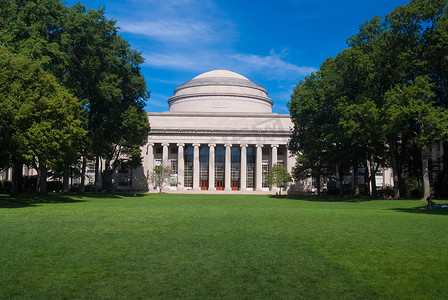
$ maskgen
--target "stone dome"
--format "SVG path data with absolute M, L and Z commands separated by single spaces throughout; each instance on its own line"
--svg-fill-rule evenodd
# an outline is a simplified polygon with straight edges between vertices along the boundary
M 267 91 L 262 87 L 243 76 L 229 70 L 217 69 L 201 74 L 183 84 L 175 89 L 173 97 L 169 98 L 168 103 L 170 107 L 169 112 L 182 112 L 229 113 L 272 113 L 272 109 L 273 101 L 267 97 Z

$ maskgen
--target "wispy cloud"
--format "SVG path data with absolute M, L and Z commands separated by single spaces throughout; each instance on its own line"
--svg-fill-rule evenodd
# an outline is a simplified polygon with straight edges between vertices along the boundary
M 282 58 L 281 56 L 271 52 L 270 55 L 264 56 L 257 55 L 251 54 L 237 54 L 232 56 L 237 62 L 247 66 L 252 70 L 257 71 L 263 70 L 267 73 L 275 76 L 280 79 L 293 73 L 299 76 L 304 76 L 316 71 L 314 67 L 299 66 L 291 63 Z
M 168 68 L 173 70 L 192 71 L 197 71 L 199 72 L 215 68 L 228 68 L 240 73 L 248 75 L 262 72 L 266 77 L 265 79 L 280 81 L 284 80 L 297 82 L 297 79 L 316 71 L 315 67 L 299 66 L 289 62 L 279 55 L 272 52 L 268 55 L 264 56 L 249 54 L 228 52 L 227 54 L 217 50 L 208 49 L 207 51 L 189 52 L 174 52 L 161 54 L 153 53 L 145 56 L 145 64 L 149 66 L 160 68 Z
M 212 41 L 216 35 L 213 29 L 208 24 L 201 22 L 186 22 L 175 20 L 159 20 L 157 21 L 135 21 L 121 22 L 120 25 L 122 32 L 130 33 L 151 39 L 168 43 L 182 44 L 189 43 L 196 43 L 199 41 L 202 43 L 208 41 Z

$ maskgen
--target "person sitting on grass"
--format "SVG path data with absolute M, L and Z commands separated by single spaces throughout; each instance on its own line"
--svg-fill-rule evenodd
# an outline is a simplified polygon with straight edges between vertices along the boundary
M 427 207 L 425 208 L 429 209 L 433 209 L 436 205 L 434 201 L 431 199 L 433 199 L 433 195 L 429 195 L 431 196 L 427 197 L 426 202 L 427 200 Z

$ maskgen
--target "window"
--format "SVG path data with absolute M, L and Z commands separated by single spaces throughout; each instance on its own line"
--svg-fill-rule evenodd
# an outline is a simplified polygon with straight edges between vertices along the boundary
M 281 147 L 280 146 L 277 150 L 277 154 L 280 155 L 284 155 L 284 149 Z
M 254 176 L 255 164 L 255 151 L 254 147 L 247 147 L 247 157 L 246 176 L 246 187 L 249 188 L 255 188 Z
M 240 167 L 241 155 L 239 147 L 232 147 L 231 150 L 231 182 L 232 190 L 238 190 L 240 185 Z
M 173 146 L 170 150 L 170 153 L 173 154 L 178 154 L 178 148 L 174 147 Z
M 163 148 L 161 147 L 157 147 L 156 150 L 156 154 L 162 154 L 163 152 Z
M 267 188 L 269 187 L 266 183 L 266 179 L 269 172 L 269 165 L 267 160 L 263 160 L 262 163 L 262 186 L 263 188 Z
M 130 171 L 125 168 L 120 168 L 119 173 L 119 186 L 122 187 L 132 186 L 132 171 Z
M 225 173 L 225 148 L 221 146 L 217 146 L 215 150 L 215 184 L 216 190 L 223 190 Z
M 87 168 L 86 172 L 89 173 L 94 174 L 95 172 L 95 162 L 87 162 L 87 166 L 86 170 Z
M 269 155 L 270 151 L 269 152 L 269 148 L 264 148 L 266 147 L 262 148 L 262 155 Z
M 194 150 L 193 146 L 187 146 L 185 147 L 184 160 L 184 186 L 190 188 L 194 187 L 193 186 L 193 164 Z
M 170 186 L 172 187 L 176 187 L 178 183 L 178 173 L 177 175 L 178 167 L 178 163 L 177 159 L 172 159 L 174 160 L 170 160 L 170 166 L 171 170 L 170 177 Z

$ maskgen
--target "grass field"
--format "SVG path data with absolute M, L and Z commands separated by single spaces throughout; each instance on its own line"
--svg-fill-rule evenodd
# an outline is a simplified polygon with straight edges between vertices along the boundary
M 448 233 L 448 214 L 446 210 L 426 211 L 419 209 L 426 204 L 415 200 L 393 200 L 357 201 L 347 198 L 315 197 L 287 198 L 253 195 L 195 195 L 151 194 L 134 197 L 130 195 L 104 195 L 87 197 L 52 195 L 46 197 L 25 196 L 15 200 L 0 194 L 0 299 L 163 299 L 167 298 L 272 299 L 447 299 L 448 295 Z

